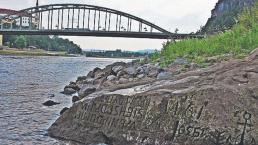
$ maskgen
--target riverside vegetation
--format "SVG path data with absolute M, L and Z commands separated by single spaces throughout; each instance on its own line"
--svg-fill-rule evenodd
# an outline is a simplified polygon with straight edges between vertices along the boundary
M 19 35 L 21 36 L 9 35 L 5 35 L 4 37 L 4 41 L 5 45 L 10 46 L 8 47 L 21 48 L 19 49 L 30 47 L 28 46 L 33 46 L 41 49 L 47 51 L 53 51 L 58 52 L 56 51 L 62 52 L 66 52 L 70 54 L 80 54 L 82 53 L 82 49 L 78 45 L 73 43 L 74 42 L 67 40 L 69 39 L 64 39 L 57 36 L 49 37 L 51 36 L 27 36 Z
M 244 12 L 239 18 L 239 23 L 225 33 L 220 33 L 201 40 L 197 39 L 185 40 L 178 42 L 167 43 L 164 47 L 161 53 L 157 53 L 150 59 L 128 63 L 115 63 L 102 69 L 96 68 L 85 76 L 79 77 L 76 82 L 72 82 L 64 88 L 63 93 L 71 95 L 78 93 L 79 96 L 73 96 L 74 105 L 70 108 L 64 108 L 61 112 L 61 116 L 51 126 L 48 130 L 49 136 L 57 138 L 72 141 L 76 144 L 95 144 L 104 143 L 110 145 L 258 145 L 258 80 L 258 49 L 254 49 L 258 46 L 258 7 L 257 3 L 253 8 Z
M 208 63 L 207 58 L 216 56 L 217 58 L 222 60 L 229 58 L 229 56 L 236 58 L 243 58 L 247 55 L 253 50 L 258 47 L 258 42 L 257 44 L 258 36 L 258 4 L 256 3 L 254 7 L 244 11 L 239 18 L 239 23 L 232 28 L 232 29 L 225 32 L 221 32 L 215 35 L 209 36 L 205 39 L 195 39 L 183 40 L 179 42 L 174 42 L 165 44 L 163 49 L 162 49 L 161 53 L 157 53 L 153 55 L 152 59 L 154 62 L 160 60 L 160 58 L 165 59 L 161 62 L 163 66 L 167 66 L 170 63 L 177 58 L 185 58 L 193 62 L 203 65 L 206 63 Z

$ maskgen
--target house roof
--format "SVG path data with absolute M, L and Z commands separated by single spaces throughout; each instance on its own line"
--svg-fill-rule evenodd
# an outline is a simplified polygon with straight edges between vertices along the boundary
M 15 14 L 19 12 L 14 10 L 8 9 L 0 8 L 0 14 L 9 14 L 7 15 L 11 14 Z
M 14 10 L 2 8 L 0 8 L 0 15 L 11 15 L 24 16 L 28 16 L 30 15 L 24 12 L 21 12 Z

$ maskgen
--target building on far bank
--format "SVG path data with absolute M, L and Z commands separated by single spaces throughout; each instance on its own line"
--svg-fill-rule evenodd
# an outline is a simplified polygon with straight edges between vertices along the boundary
M 30 27 L 30 24 L 34 25 L 35 27 L 36 22 L 36 18 L 32 18 L 32 23 L 29 21 L 31 21 L 30 16 L 29 14 L 24 13 L 20 13 L 17 11 L 9 9 L 0 8 L 0 18 L 2 18 L 7 15 L 12 15 L 12 17 L 16 17 L 18 18 L 14 20 L 8 19 L 2 20 L 2 22 L 0 24 L 2 28 L 2 25 L 9 25 L 7 26 L 11 25 L 13 27 L 20 27 L 20 26 L 25 28 Z

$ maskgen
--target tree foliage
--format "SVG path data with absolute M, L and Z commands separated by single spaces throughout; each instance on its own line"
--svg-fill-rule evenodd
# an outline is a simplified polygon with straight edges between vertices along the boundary
M 14 43 L 15 41 L 15 45 L 17 48 L 21 48 L 21 49 L 26 47 L 27 43 L 27 41 L 25 37 L 23 36 L 19 36 L 15 39 Z
M 11 48 L 12 47 L 20 47 L 22 48 L 30 46 L 35 46 L 38 48 L 50 51 L 65 51 L 72 54 L 80 54 L 82 53 L 82 49 L 78 45 L 73 43 L 74 42 L 67 40 L 69 39 L 64 39 L 57 36 L 49 37 L 51 36 L 40 36 L 36 35 L 22 36 L 16 36 L 6 35 L 8 36 L 4 36 L 4 42 L 9 44 Z M 26 43 L 20 43 L 24 41 Z

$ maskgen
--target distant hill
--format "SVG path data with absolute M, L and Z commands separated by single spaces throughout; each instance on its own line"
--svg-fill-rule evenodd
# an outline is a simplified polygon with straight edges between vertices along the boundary
M 244 9 L 249 7 L 253 5 L 256 0 L 218 0 L 218 1 L 214 9 L 212 10 L 211 15 L 206 24 L 202 29 L 201 32 L 205 33 L 211 33 L 231 28 L 232 26 L 238 22 L 238 20 L 237 20 L 239 15 Z
M 140 50 L 136 51 L 136 52 L 144 54 L 150 54 L 155 53 L 156 50 L 154 49 L 142 49 L 144 50 Z
M 84 48 L 83 53 L 84 54 L 88 57 L 100 57 L 117 58 L 128 58 L 143 57 L 147 55 L 147 53 L 143 53 L 130 51 L 122 51 L 121 49 L 113 50 L 88 50 L 90 49 L 86 50 Z

